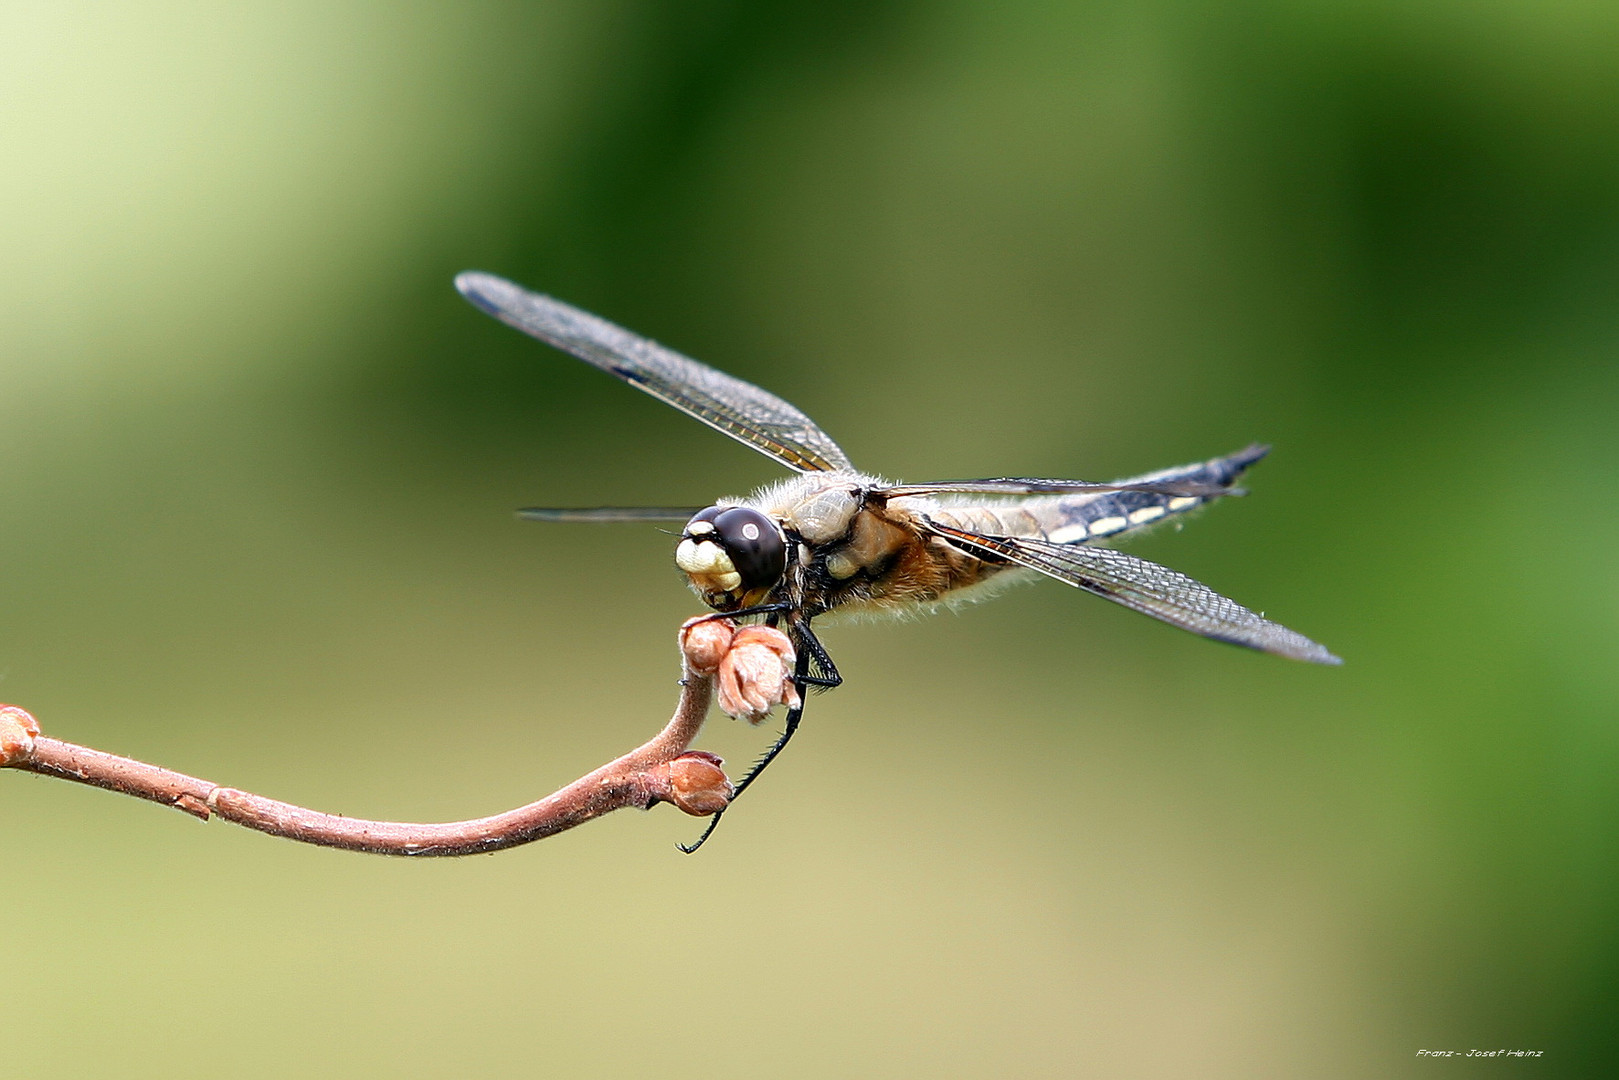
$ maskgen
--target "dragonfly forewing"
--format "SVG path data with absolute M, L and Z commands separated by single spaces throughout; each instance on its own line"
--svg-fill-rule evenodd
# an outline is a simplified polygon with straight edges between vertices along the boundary
M 800 410 L 778 397 L 577 308 L 486 273 L 471 271 L 456 276 L 456 287 L 470 301 L 495 318 L 615 376 L 799 472 L 852 470 L 852 464 L 835 442 Z

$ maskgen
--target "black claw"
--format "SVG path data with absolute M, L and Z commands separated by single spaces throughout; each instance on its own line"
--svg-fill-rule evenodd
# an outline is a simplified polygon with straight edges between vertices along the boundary
M 677 842 L 675 846 L 683 853 L 689 855 L 695 853 L 707 840 L 717 827 L 724 813 L 724 809 L 713 815 L 708 825 L 696 841 L 688 845 Z

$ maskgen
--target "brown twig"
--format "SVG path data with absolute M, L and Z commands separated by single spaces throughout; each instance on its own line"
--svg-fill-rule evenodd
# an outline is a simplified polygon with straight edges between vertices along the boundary
M 658 736 L 538 801 L 504 813 L 473 820 L 435 824 L 371 821 L 317 812 L 108 753 L 41 736 L 33 716 L 15 706 L 0 706 L 0 765 L 77 782 L 169 805 L 206 821 L 212 815 L 277 837 L 352 850 L 396 855 L 443 856 L 491 852 L 541 839 L 617 809 L 668 802 L 697 817 L 714 814 L 727 806 L 733 790 L 715 755 L 688 749 L 701 729 L 718 677 L 722 682 L 722 706 L 733 712 L 730 701 L 738 692 L 751 697 L 754 709 L 773 692 L 779 701 L 792 691 L 779 670 L 756 673 L 761 637 L 790 666 L 791 650 L 784 635 L 755 626 L 734 639 L 730 626 L 707 617 L 686 622 L 680 633 L 683 664 L 680 699 L 673 716 Z

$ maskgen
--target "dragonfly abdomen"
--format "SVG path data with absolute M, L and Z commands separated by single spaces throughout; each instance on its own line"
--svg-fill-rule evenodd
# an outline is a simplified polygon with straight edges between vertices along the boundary
M 1121 491 L 1069 495 L 1033 496 L 1012 502 L 983 506 L 956 506 L 944 508 L 934 514 L 941 522 L 966 531 L 995 536 L 1034 537 L 1065 544 L 1106 540 L 1193 511 L 1218 495 L 1180 495 L 1158 491 Z M 1117 481 L 1119 485 L 1188 483 L 1228 490 L 1245 469 L 1265 455 L 1269 447 L 1255 445 L 1230 455 Z

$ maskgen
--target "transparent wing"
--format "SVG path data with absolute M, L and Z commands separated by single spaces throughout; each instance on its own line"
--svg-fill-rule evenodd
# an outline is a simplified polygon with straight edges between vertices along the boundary
M 1040 539 L 982 535 L 931 523 L 930 527 L 970 555 L 1027 567 L 1198 635 L 1300 660 L 1324 664 L 1341 664 L 1341 660 L 1320 645 L 1286 627 L 1270 621 L 1179 572 L 1122 551 L 1107 548 L 1059 544 Z
M 603 523 L 636 522 L 687 522 L 702 508 L 666 507 L 604 507 L 570 508 L 530 507 L 517 510 L 518 516 L 531 520 L 551 522 L 580 522 Z
M 901 485 L 877 490 L 873 494 L 889 498 L 949 493 L 996 494 L 1008 495 L 1125 492 L 1143 492 L 1173 496 L 1209 497 L 1246 494 L 1245 490 L 1214 483 L 1190 480 L 1140 481 L 1104 483 L 1054 479 L 1022 478 L 997 478 L 984 480 L 945 481 L 913 485 Z
M 842 450 L 800 410 L 766 391 L 693 360 L 581 310 L 489 274 L 471 271 L 456 276 L 456 287 L 471 303 L 498 319 L 623 380 L 799 472 L 853 470 Z

